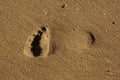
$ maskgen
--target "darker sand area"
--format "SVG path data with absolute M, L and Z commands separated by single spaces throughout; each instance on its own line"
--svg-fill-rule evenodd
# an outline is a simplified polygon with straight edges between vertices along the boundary
M 0 3 L 0 80 L 120 80 L 120 0 L 1 0 Z

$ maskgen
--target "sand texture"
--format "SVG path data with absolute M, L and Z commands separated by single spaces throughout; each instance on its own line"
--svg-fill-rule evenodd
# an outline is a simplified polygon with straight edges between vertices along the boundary
M 0 80 L 120 80 L 120 0 L 0 0 Z

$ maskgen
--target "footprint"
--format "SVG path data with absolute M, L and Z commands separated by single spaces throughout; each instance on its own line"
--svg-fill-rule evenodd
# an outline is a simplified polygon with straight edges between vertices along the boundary
M 24 54 L 30 57 L 36 57 L 43 56 L 43 57 L 48 55 L 49 51 L 50 41 L 49 29 L 46 27 L 41 27 L 41 29 L 35 32 L 34 35 L 28 37 L 28 39 L 24 48 Z
M 96 42 L 96 37 L 94 33 L 92 32 L 90 32 L 86 31 L 85 33 L 84 31 L 82 35 L 81 33 L 82 38 L 80 38 L 80 42 L 81 46 L 80 44 L 81 48 L 82 50 L 83 48 L 87 50 L 94 46 L 95 46 Z
M 92 32 L 88 32 L 88 33 L 90 37 L 91 44 L 94 45 L 96 41 L 96 39 L 93 33 Z

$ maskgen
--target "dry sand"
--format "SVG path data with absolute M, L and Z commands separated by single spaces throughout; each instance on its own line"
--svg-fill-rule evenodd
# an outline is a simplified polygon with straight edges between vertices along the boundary
M 0 80 L 120 80 L 120 0 L 0 0 Z

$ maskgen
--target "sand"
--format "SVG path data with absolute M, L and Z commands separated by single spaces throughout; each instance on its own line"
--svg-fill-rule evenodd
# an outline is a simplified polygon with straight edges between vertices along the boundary
M 120 0 L 1 0 L 0 3 L 0 80 L 120 80 Z

